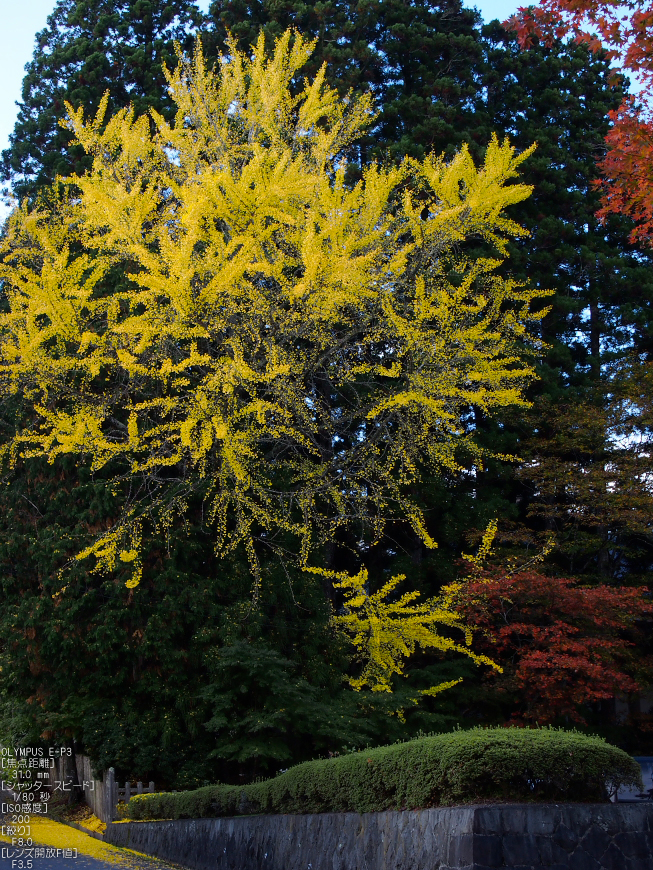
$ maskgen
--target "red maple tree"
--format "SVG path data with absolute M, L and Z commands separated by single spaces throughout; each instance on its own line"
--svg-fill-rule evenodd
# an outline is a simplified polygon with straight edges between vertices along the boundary
M 537 7 L 522 8 L 505 24 L 516 31 L 521 47 L 528 48 L 536 38 L 549 43 L 570 33 L 577 41 L 586 43 L 592 51 L 606 50 L 609 57 L 617 62 L 622 70 L 635 73 L 642 85 L 638 98 L 628 97 L 617 110 L 611 113 L 612 127 L 606 139 L 608 152 L 600 164 L 604 178 L 600 184 L 603 190 L 603 204 L 598 216 L 605 217 L 611 213 L 628 215 L 636 222 L 631 239 L 653 245 L 653 172 L 651 158 L 653 150 L 653 4 L 646 7 L 637 2 L 618 0 L 541 0 Z
M 583 587 L 573 578 L 549 577 L 535 570 L 524 570 L 511 574 L 494 569 L 477 572 L 478 576 L 464 584 L 460 593 L 459 606 L 468 621 L 477 626 L 476 643 L 480 651 L 487 653 L 504 668 L 504 675 L 497 678 L 497 689 L 517 692 L 520 701 L 512 716 L 515 720 L 543 724 L 565 717 L 583 724 L 582 707 L 593 702 L 610 699 L 618 692 L 637 692 L 639 687 L 634 675 L 637 669 L 632 653 L 632 635 L 638 621 L 651 611 L 642 589 L 603 585 Z
M 643 110 L 637 107 L 631 97 L 619 110 L 611 113 L 613 126 L 606 137 L 608 151 L 599 164 L 604 177 L 601 183 L 603 190 L 602 207 L 597 214 L 600 218 L 612 213 L 626 214 L 634 220 L 635 226 L 631 234 L 631 241 L 653 244 L 653 123 L 643 117 Z

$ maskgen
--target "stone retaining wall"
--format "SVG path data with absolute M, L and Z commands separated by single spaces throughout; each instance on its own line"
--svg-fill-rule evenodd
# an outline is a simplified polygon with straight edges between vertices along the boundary
M 166 859 L 196 870 L 653 870 L 653 804 L 594 804 L 532 805 L 517 804 L 476 806 L 362 814 L 347 813 L 255 816 L 213 819 L 115 823 L 107 826 L 105 841 Z

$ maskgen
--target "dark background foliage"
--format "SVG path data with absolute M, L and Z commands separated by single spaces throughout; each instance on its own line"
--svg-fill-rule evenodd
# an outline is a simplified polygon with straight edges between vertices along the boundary
M 361 550 L 341 539 L 324 558 L 344 569 L 366 564 L 376 587 L 391 573 L 406 573 L 406 586 L 432 596 L 462 573 L 459 554 L 473 550 L 490 518 L 499 517 L 497 560 L 531 558 L 551 535 L 558 545 L 538 568 L 543 576 L 616 589 L 645 583 L 653 558 L 648 486 L 645 451 L 626 438 L 617 450 L 613 437 L 622 413 L 621 432 L 646 439 L 649 433 L 652 273 L 649 252 L 629 244 L 627 219 L 597 223 L 596 161 L 603 153 L 609 111 L 620 103 L 623 84 L 612 82 L 606 61 L 573 44 L 536 45 L 525 53 L 497 21 L 483 26 L 477 13 L 452 0 L 321 2 L 215 0 L 205 18 L 190 0 L 59 0 L 37 42 L 9 149 L 3 153 L 2 175 L 18 195 L 33 198 L 59 174 L 84 171 L 86 161 L 57 122 L 65 113 L 64 100 L 93 112 L 108 89 L 111 111 L 127 105 L 169 113 L 162 64 L 174 65 L 174 39 L 189 50 L 197 26 L 210 62 L 218 56 L 229 28 L 244 49 L 264 30 L 270 42 L 290 24 L 319 39 L 306 73 L 310 78 L 326 60 L 328 81 L 343 95 L 372 88 L 379 113 L 374 127 L 352 157 L 358 164 L 436 151 L 451 154 L 465 141 L 479 158 L 493 130 L 523 150 L 536 140 L 539 148 L 524 166 L 524 178 L 535 190 L 511 215 L 532 234 L 512 247 L 508 270 L 519 279 L 556 292 L 541 330 L 549 348 L 539 361 L 532 410 L 490 421 L 472 408 L 466 421 L 489 451 L 520 455 L 520 464 L 494 460 L 455 476 L 425 479 L 418 494 L 439 550 L 427 552 L 408 529 L 391 525 L 379 546 Z M 260 596 L 254 601 L 246 561 L 240 553 L 218 560 L 199 502 L 186 526 L 173 527 L 168 538 L 146 528 L 144 578 L 138 589 L 128 591 L 118 570 L 112 577 L 89 573 L 91 563 L 70 561 L 96 531 L 107 527 L 121 510 L 121 494 L 106 487 L 106 478 L 65 461 L 30 460 L 4 472 L 0 494 L 0 727 L 6 740 L 73 740 L 98 766 L 171 788 L 250 780 L 310 758 L 468 724 L 501 724 L 524 715 L 523 699 L 463 659 L 417 654 L 392 696 L 351 692 L 341 676 L 355 667 L 345 642 L 328 628 L 332 605 L 319 582 L 265 556 Z M 613 700 L 579 705 L 582 720 L 633 752 L 653 753 L 653 728 L 632 694 L 629 717 L 615 718 Z M 635 652 L 621 667 L 645 691 L 651 682 L 651 618 L 643 613 L 630 636 Z M 462 684 L 416 705 L 417 690 L 462 677 Z M 6 401 L 2 409 L 2 441 L 14 432 L 20 409 Z

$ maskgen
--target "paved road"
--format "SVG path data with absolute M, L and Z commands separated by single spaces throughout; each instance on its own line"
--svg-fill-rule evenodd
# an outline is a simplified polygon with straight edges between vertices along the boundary
M 160 862 L 144 859 L 139 862 L 135 860 L 135 856 L 118 856 L 110 861 L 98 859 L 79 854 L 76 858 L 57 857 L 51 858 L 37 858 L 32 861 L 31 870 L 120 870 L 128 870 L 151 868 L 158 870 L 169 869 L 170 865 L 165 865 Z M 5 870 L 30 870 L 26 859 L 12 861 L 8 858 L 0 858 L 0 869 Z
M 176 866 L 145 855 L 112 846 L 73 828 L 42 817 L 32 817 L 28 834 L 32 840 L 32 845 L 12 845 L 10 838 L 0 836 L 0 870 L 182 870 Z
M 18 834 L 32 839 L 33 846 L 12 845 L 11 838 L 0 834 L 0 870 L 184 870 L 176 866 L 145 855 L 112 846 L 71 827 L 37 815 L 32 815 L 30 821 L 30 831 L 20 830 Z M 0 787 L 0 801 L 11 802 L 15 797 Z M 0 812 L 0 824 L 16 824 L 8 815 L 5 819 Z

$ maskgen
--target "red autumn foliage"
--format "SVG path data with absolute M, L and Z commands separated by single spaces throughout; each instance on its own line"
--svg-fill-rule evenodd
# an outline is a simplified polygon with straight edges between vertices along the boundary
M 653 115 L 653 4 L 645 8 L 639 3 L 605 0 L 541 0 L 537 7 L 521 8 L 505 25 L 516 31 L 521 47 L 528 48 L 536 38 L 549 44 L 555 39 L 570 34 L 579 42 L 586 43 L 592 51 L 606 50 L 609 57 L 617 62 L 623 70 L 636 73 L 643 86 L 636 103 L 632 98 L 627 98 L 616 112 L 610 113 L 613 126 L 606 139 L 608 152 L 600 164 L 604 179 L 601 183 L 604 202 L 598 216 L 604 218 L 611 214 L 626 214 L 637 223 L 631 239 L 653 245 L 653 173 L 651 169 L 651 153 L 653 142 L 653 126 L 650 119 Z
M 631 651 L 634 645 L 628 637 L 637 619 L 651 611 L 641 589 L 602 585 L 591 587 L 580 586 L 573 578 L 548 577 L 534 570 L 526 570 L 509 575 L 496 571 L 481 571 L 479 576 L 465 585 L 459 605 L 468 621 L 478 627 L 476 645 L 504 667 L 504 675 L 497 678 L 497 687 L 503 691 L 516 690 L 519 695 L 519 709 L 513 713 L 513 719 L 546 724 L 564 716 L 583 724 L 582 706 L 614 697 L 616 692 L 637 692 L 639 687 L 632 674 L 635 669 Z
M 645 120 L 633 100 L 629 100 L 616 112 L 609 113 L 614 125 L 606 137 L 608 152 L 599 164 L 605 180 L 600 184 L 603 189 L 603 205 L 597 215 L 603 219 L 612 213 L 628 215 L 636 223 L 630 240 L 653 244 L 653 123 Z
M 521 7 L 509 22 L 512 29 L 516 30 L 520 44 L 526 49 L 535 37 L 548 43 L 571 33 L 578 42 L 585 42 L 593 52 L 604 48 L 610 58 L 619 60 L 621 67 L 641 74 L 648 81 L 653 75 L 653 53 L 651 46 L 653 39 L 653 5 L 645 9 L 640 3 L 620 0 L 540 0 L 539 6 Z

